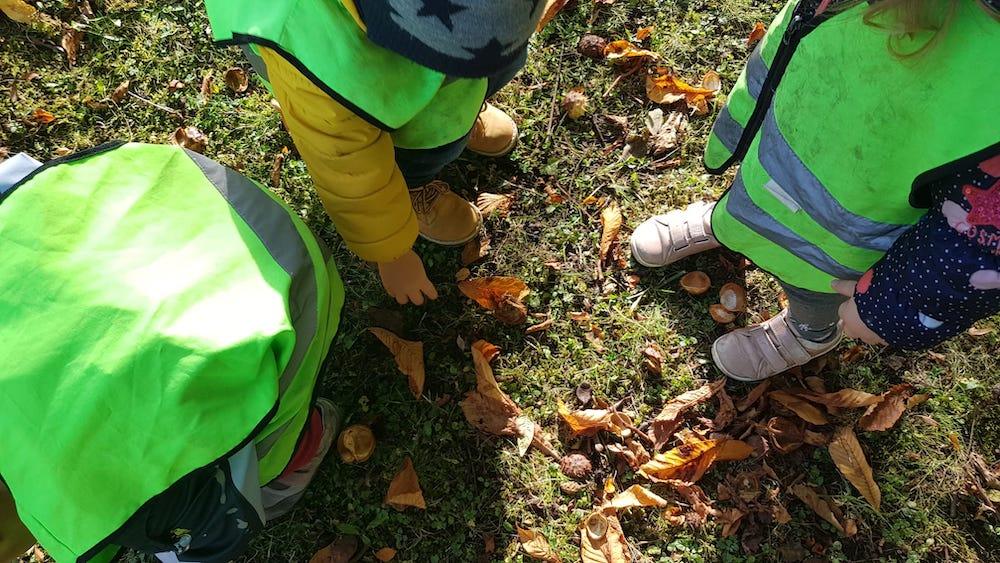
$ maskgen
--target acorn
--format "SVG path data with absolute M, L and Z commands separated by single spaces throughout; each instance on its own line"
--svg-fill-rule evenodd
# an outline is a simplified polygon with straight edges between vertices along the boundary
M 592 466 L 590 460 L 580 453 L 573 453 L 563 457 L 560 463 L 560 469 L 563 474 L 574 479 L 584 479 L 590 475 L 592 471 Z

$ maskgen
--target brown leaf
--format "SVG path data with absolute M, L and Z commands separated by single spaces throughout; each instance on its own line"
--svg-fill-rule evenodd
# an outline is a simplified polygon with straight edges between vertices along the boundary
M 814 432 L 807 429 L 803 431 L 803 439 L 804 443 L 814 446 L 826 446 L 829 442 L 831 438 L 828 433 Z
M 718 446 L 722 445 L 727 440 L 704 440 L 696 437 L 692 437 L 680 446 L 666 452 L 655 454 L 653 459 L 642 466 L 638 473 L 653 481 L 678 480 L 694 483 L 698 481 L 717 458 L 721 450 Z
M 357 553 L 358 549 L 358 536 L 346 535 L 341 537 L 334 542 L 320 550 L 310 559 L 310 563 L 349 563 Z
M 459 288 L 463 294 L 477 302 L 481 306 L 489 310 L 496 310 L 504 296 L 510 296 L 517 300 L 521 300 L 530 293 L 525 283 L 519 279 L 512 277 L 487 277 L 466 280 L 458 283 Z
M 607 409 L 587 409 L 572 411 L 561 400 L 558 404 L 558 411 L 561 417 L 567 424 L 574 435 L 592 436 L 601 431 L 609 431 L 621 436 L 622 430 L 633 428 L 633 424 L 627 415 Z
M 337 450 L 342 460 L 346 463 L 361 463 L 367 461 L 373 454 L 375 447 L 375 440 L 374 435 L 369 427 L 357 424 L 349 427 L 342 431 L 337 442 Z
M 172 79 L 168 82 L 167 89 L 168 93 L 172 93 L 178 90 L 183 89 L 186 85 L 184 82 L 177 79 Z
M 62 34 L 61 45 L 66 55 L 69 67 L 75 66 L 83 35 L 82 32 L 72 27 L 66 27 Z
M 652 343 L 642 351 L 643 361 L 643 366 L 651 375 L 662 375 L 662 370 L 663 354 L 658 344 Z
M 651 457 L 644 447 L 637 441 L 630 438 L 626 438 L 623 445 L 610 443 L 604 447 L 611 453 L 621 456 L 633 470 L 638 470 L 641 466 L 650 461 Z
M 615 490 L 614 480 L 609 477 L 605 482 L 603 490 L 596 500 L 599 504 L 598 510 L 590 515 L 580 526 L 581 535 L 580 540 L 580 555 L 582 563 L 629 563 L 631 550 L 619 521 L 616 509 L 607 505 L 613 497 Z M 595 527 L 594 523 L 601 524 Z
M 636 33 L 636 38 L 638 41 L 642 41 L 649 37 L 652 33 L 655 27 L 652 26 L 643 27 L 638 29 Z
M 684 413 L 691 408 L 709 399 L 727 383 L 724 377 L 711 383 L 706 384 L 699 388 L 685 393 L 669 401 L 651 423 L 651 430 L 656 449 L 662 448 L 673 435 L 680 424 Z
M 865 349 L 862 345 L 855 345 L 841 353 L 841 365 L 848 366 L 854 364 L 864 355 Z
M 0 0 L 0 10 L 8 17 L 18 23 L 30 23 L 35 21 L 38 13 L 37 9 L 22 0 Z
M 56 117 L 51 113 L 41 108 L 37 108 L 32 112 L 30 120 L 38 124 L 45 125 L 51 123 L 56 120 Z
M 752 30 L 747 39 L 747 43 L 746 44 L 749 49 L 751 47 L 763 38 L 766 32 L 766 26 L 761 22 L 756 22 Z
M 421 398 L 425 379 L 425 372 L 423 346 L 422 342 L 411 341 L 400 338 L 395 334 L 385 329 L 372 327 L 367 330 L 375 335 L 390 351 L 400 372 L 407 376 L 410 390 L 415 398 Z
M 670 104 L 682 100 L 692 109 L 700 114 L 708 112 L 707 101 L 712 99 L 721 87 L 717 74 L 711 71 L 704 76 L 701 86 L 694 86 L 687 83 L 665 68 L 658 68 L 657 73 L 648 75 L 646 81 L 646 87 L 647 97 L 656 104 Z
M 810 401 L 828 406 L 850 408 L 866 407 L 874 404 L 880 401 L 880 396 L 849 388 L 835 392 L 822 394 L 812 393 L 803 393 L 800 396 Z
M 979 337 L 991 334 L 995 330 L 991 327 L 975 327 L 975 326 L 968 329 L 967 333 L 973 337 Z
M 840 472 L 868 501 L 876 510 L 880 510 L 881 494 L 878 485 L 875 483 L 872 472 L 854 432 L 848 425 L 837 430 L 828 447 L 832 459 Z
M 736 414 L 736 407 L 724 387 L 719 389 L 716 395 L 719 400 L 719 407 L 713 422 L 713 427 L 716 431 L 720 431 L 729 426 L 735 418 Z
M 775 447 L 782 453 L 788 453 L 800 447 L 804 441 L 804 434 L 801 422 L 797 422 L 785 417 L 772 417 L 767 423 L 765 429 Z
M 289 149 L 287 146 L 283 146 L 280 152 L 276 154 L 273 162 L 270 177 L 271 185 L 274 189 L 280 187 L 281 179 L 281 173 L 283 165 L 289 153 Z
M 606 59 L 616 63 L 622 63 L 637 60 L 643 61 L 648 60 L 655 60 L 659 59 L 659 55 L 651 51 L 640 48 L 626 40 L 617 40 L 609 43 L 605 46 L 604 54 Z
M 536 32 L 540 32 L 558 13 L 567 4 L 568 0 L 547 0 L 543 13 L 536 27 Z
M 906 400 L 905 406 L 906 410 L 910 410 L 926 402 L 929 398 L 929 394 L 916 394 Z
M 563 96 L 561 104 L 562 108 L 570 119 L 576 120 L 583 116 L 588 110 L 589 99 L 584 92 L 582 87 L 575 87 L 566 92 Z
M 203 77 L 201 84 L 200 90 L 200 94 L 203 99 L 207 101 L 211 95 L 213 90 L 213 86 L 214 80 L 213 71 L 209 70 Z
M 227 70 L 224 75 L 224 81 L 227 87 L 232 91 L 237 94 L 246 92 L 249 86 L 249 80 L 246 72 L 242 68 L 234 67 Z
M 378 550 L 375 554 L 375 558 L 379 561 L 383 562 L 387 562 L 393 560 L 397 554 L 396 550 L 390 547 L 385 547 Z
M 841 533 L 846 535 L 844 528 L 834 514 L 828 502 L 820 497 L 816 491 L 807 485 L 800 483 L 791 487 L 792 493 L 813 510 L 818 515 L 832 525 Z
M 510 326 L 524 324 L 527 319 L 527 308 L 519 299 L 510 295 L 505 295 L 500 297 L 496 308 L 494 311 L 494 316 L 503 323 Z
M 668 502 L 641 485 L 632 485 L 627 489 L 619 493 L 604 505 L 610 506 L 616 509 L 624 509 L 638 507 L 657 507 L 662 508 L 667 506 Z
M 125 97 L 128 93 L 130 86 L 130 80 L 125 80 L 111 93 L 110 98 L 113 102 L 117 103 L 121 103 Z
M 753 448 L 748 444 L 740 440 L 732 439 L 720 440 L 720 444 L 717 447 L 716 461 L 739 461 L 748 458 L 753 452 Z
M 554 321 L 551 317 L 547 317 L 542 321 L 536 324 L 529 327 L 525 330 L 526 334 L 534 334 L 534 333 L 546 331 L 552 327 Z
M 737 532 L 743 519 L 747 513 L 739 508 L 725 508 L 719 512 L 718 518 L 724 525 L 720 536 L 724 538 L 732 536 Z
M 195 152 L 202 153 L 207 147 L 208 138 L 199 130 L 192 125 L 187 127 L 180 127 L 172 134 L 171 142 L 174 144 Z
M 419 482 L 410 457 L 408 455 L 404 460 L 403 466 L 393 479 L 385 498 L 384 503 L 400 511 L 408 507 L 415 507 L 421 509 L 427 509 Z
M 622 215 L 619 207 L 617 203 L 612 201 L 602 210 L 601 215 L 602 232 L 600 243 L 600 256 L 601 260 L 607 260 L 614 244 L 615 244 L 622 227 Z
M 660 107 L 649 111 L 645 120 L 647 142 L 650 156 L 656 157 L 664 154 L 678 147 L 683 139 L 688 127 L 688 119 L 685 113 L 673 111 L 666 115 Z
M 718 511 L 712 507 L 712 503 L 703 490 L 697 485 L 677 480 L 669 480 L 666 483 L 674 488 L 680 495 L 684 497 L 693 510 L 693 514 L 686 514 L 684 518 L 694 525 L 703 525 L 709 516 L 718 516 Z
M 565 197 L 549 185 L 545 185 L 544 189 L 547 195 L 547 203 L 554 205 L 560 204 L 565 202 Z
M 738 411 L 743 412 L 757 403 L 768 389 L 771 383 L 770 379 L 758 384 L 742 399 L 736 405 Z
M 461 255 L 461 261 L 463 266 L 468 266 L 486 256 L 490 248 L 490 243 L 489 239 L 482 236 L 479 236 L 464 245 Z
M 859 421 L 858 427 L 867 431 L 882 431 L 892 428 L 900 418 L 906 407 L 906 401 L 913 393 L 913 386 L 908 384 L 898 384 L 882 395 L 879 402 L 871 405 Z
M 506 217 L 513 202 L 513 196 L 506 194 L 496 194 L 484 192 L 478 196 L 476 205 L 483 215 L 488 215 L 494 212 L 501 217 Z
M 518 526 L 517 531 L 521 547 L 531 559 L 553 563 L 557 563 L 561 561 L 559 557 L 552 549 L 544 535 L 535 530 L 528 529 L 524 529 Z
M 821 411 L 811 404 L 799 397 L 791 394 L 785 391 L 773 391 L 768 394 L 769 398 L 780 403 L 804 420 L 813 424 L 822 425 L 828 424 L 830 422 Z

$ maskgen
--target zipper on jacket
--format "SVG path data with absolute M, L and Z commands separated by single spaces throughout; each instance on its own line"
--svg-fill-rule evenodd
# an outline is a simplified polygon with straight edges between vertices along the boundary
M 733 153 L 723 164 L 715 168 L 706 166 L 707 170 L 714 174 L 720 174 L 734 164 L 744 158 L 766 115 L 771 106 L 776 90 L 785 72 L 800 41 L 823 22 L 833 16 L 830 10 L 807 19 L 802 13 L 810 2 L 803 0 L 795 7 L 792 19 L 789 23 L 782 37 L 781 42 L 766 76 L 754 109 L 745 127 Z

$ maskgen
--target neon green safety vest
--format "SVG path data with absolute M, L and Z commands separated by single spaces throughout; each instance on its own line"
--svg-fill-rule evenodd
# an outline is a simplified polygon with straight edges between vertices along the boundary
M 298 0 L 293 2 L 268 0 L 206 0 L 205 4 L 215 40 L 221 44 L 245 44 L 266 46 L 279 52 L 326 93 L 373 125 L 391 133 L 395 146 L 412 149 L 435 148 L 463 138 L 471 129 L 485 99 L 488 81 L 484 78 L 452 78 L 421 65 L 371 42 L 339 0 Z
M 254 441 L 259 459 L 261 485 L 277 477 L 288 463 L 307 418 L 317 376 L 336 329 L 344 294 L 335 266 L 302 221 L 267 189 L 200 155 L 172 146 L 113 144 L 48 163 L 0 197 L 0 474 L 14 497 L 21 520 L 58 562 L 103 560 L 109 539 L 143 504 L 191 472 L 211 465 Z
M 736 162 L 742 163 L 733 185 L 717 206 L 711 221 L 716 236 L 726 246 L 742 254 L 789 285 L 829 294 L 832 279 L 857 279 L 884 255 L 894 241 L 926 212 L 910 205 L 909 195 L 923 183 L 917 176 L 1000 142 L 1000 98 L 994 90 L 1000 79 L 1000 25 L 971 0 L 959 0 L 953 20 L 940 42 L 924 54 L 904 61 L 889 52 L 886 32 L 862 23 L 863 5 L 829 17 L 800 13 L 794 0 L 786 5 L 754 51 L 715 123 L 704 157 L 708 170 L 719 174 Z

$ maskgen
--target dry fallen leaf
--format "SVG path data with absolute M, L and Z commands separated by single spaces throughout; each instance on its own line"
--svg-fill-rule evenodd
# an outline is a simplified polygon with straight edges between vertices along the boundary
M 525 330 L 526 334 L 532 334 L 545 331 L 552 327 L 554 320 L 550 317 L 548 317 L 536 324 L 529 327 Z
M 633 60 L 654 60 L 659 59 L 659 55 L 651 51 L 640 48 L 626 40 L 618 40 L 608 43 L 605 47 L 604 54 L 606 59 L 616 63 L 629 62 Z
M 766 26 L 761 22 L 756 22 L 751 32 L 748 37 L 746 44 L 748 48 L 751 47 L 763 38 L 766 32 Z
M 384 502 L 397 510 L 401 511 L 408 507 L 415 507 L 421 509 L 426 509 L 426 504 L 420 487 L 418 478 L 413 466 L 411 458 L 407 456 L 404 461 L 403 466 L 393 479 L 385 498 Z
M 358 537 L 353 535 L 345 535 L 320 550 L 311 558 L 309 563 L 348 563 L 356 556 L 358 549 Z
M 676 448 L 654 455 L 652 460 L 643 465 L 638 472 L 652 481 L 662 481 L 674 479 L 693 483 L 699 480 L 715 460 L 718 450 L 719 441 L 713 440 L 703 440 L 695 438 Z
M 535 560 L 556 563 L 562 561 L 559 557 L 552 549 L 544 535 L 535 530 L 522 528 L 518 525 L 517 532 L 521 547 L 530 558 Z
M 486 256 L 490 248 L 490 240 L 482 235 L 469 241 L 463 248 L 461 255 L 461 262 L 463 266 L 468 266 Z
M 519 301 L 530 293 L 525 283 L 519 279 L 512 277 L 485 277 L 465 280 L 457 284 L 463 294 L 477 302 L 481 306 L 489 310 L 494 311 L 500 306 L 505 296 Z
M 513 202 L 513 197 L 506 194 L 496 194 L 484 192 L 479 195 L 476 204 L 481 213 L 488 215 L 494 212 L 501 217 L 506 217 Z
M 743 412 L 757 403 L 768 389 L 771 383 L 769 379 L 763 382 L 758 384 L 742 399 L 737 404 L 737 410 Z
M 385 562 L 391 561 L 396 557 L 397 551 L 390 547 L 385 547 L 380 549 L 375 553 L 375 557 L 378 561 Z
M 582 87 L 577 87 L 569 90 L 563 95 L 562 108 L 570 119 L 576 120 L 583 116 L 588 110 L 589 99 L 584 92 Z
M 632 485 L 627 489 L 616 495 L 604 505 L 619 509 L 624 509 L 638 507 L 655 507 L 662 508 L 667 506 L 668 501 L 657 495 L 641 485 Z
M 228 88 L 235 93 L 245 93 L 249 86 L 249 80 L 246 72 L 242 68 L 234 67 L 227 70 L 224 75 L 224 81 Z
M 641 466 L 650 461 L 651 457 L 644 447 L 638 441 L 631 438 L 626 438 L 623 445 L 611 443 L 605 445 L 606 450 L 622 457 L 633 470 L 638 470 Z
M 913 393 L 913 386 L 908 384 L 900 384 L 893 387 L 881 396 L 879 402 L 871 405 L 859 421 L 858 427 L 867 431 L 883 431 L 892 428 L 900 418 L 906 407 L 906 401 Z
M 663 353 L 658 344 L 654 343 L 650 343 L 642 352 L 643 359 L 642 364 L 646 371 L 653 375 L 662 375 L 662 363 L 664 359 Z
M 587 409 L 572 411 L 561 400 L 558 404 L 558 411 L 561 417 L 567 424 L 574 435 L 592 436 L 601 431 L 609 431 L 621 436 L 622 431 L 633 427 L 632 421 L 624 414 L 607 409 Z
M 733 401 L 726 391 L 724 387 L 717 392 L 717 397 L 719 400 L 719 407 L 713 420 L 712 426 L 715 430 L 720 431 L 726 428 L 736 418 L 736 408 Z
M 709 516 L 718 516 L 718 511 L 712 507 L 712 502 L 701 488 L 697 485 L 677 480 L 669 480 L 666 483 L 674 488 L 679 494 L 683 496 L 692 509 L 692 513 L 684 514 L 680 522 L 686 521 L 696 526 L 703 525 Z M 675 518 L 670 518 L 671 521 L 675 521 Z
M 836 392 L 823 394 L 811 393 L 804 393 L 800 396 L 810 401 L 828 406 L 850 408 L 866 407 L 874 404 L 880 401 L 880 396 L 849 388 L 846 388 Z
M 660 107 L 649 111 L 645 120 L 648 155 L 655 157 L 660 156 L 678 147 L 687 131 L 688 119 L 686 114 L 675 111 L 665 115 Z
M 375 438 L 370 428 L 360 424 L 350 426 L 341 432 L 337 442 L 337 450 L 342 460 L 346 463 L 359 463 L 369 460 L 374 451 L 375 447 Z
M 171 142 L 174 144 L 195 152 L 202 153 L 207 146 L 208 138 L 199 130 L 192 125 L 187 127 L 180 127 L 172 134 Z
M 56 118 L 53 114 L 45 110 L 40 108 L 36 108 L 32 113 L 30 119 L 35 123 L 45 125 L 53 122 Z
M 200 88 L 200 94 L 203 100 L 207 100 L 212 95 L 213 87 L 214 80 L 213 71 L 209 70 L 203 77 Z
M 600 243 L 600 256 L 601 260 L 608 260 L 613 246 L 617 240 L 622 226 L 622 215 L 619 207 L 617 203 L 612 201 L 602 210 L 601 215 L 602 232 Z
M 636 33 L 636 38 L 638 41 L 642 41 L 649 37 L 652 33 L 655 27 L 652 26 L 643 27 L 638 29 Z
M 656 449 L 662 448 L 673 435 L 680 424 L 685 411 L 711 398 L 720 389 L 727 383 L 724 377 L 714 382 L 706 384 L 699 388 L 685 393 L 669 401 L 651 423 L 651 431 Z
M 125 97 L 128 93 L 130 86 L 130 80 L 125 80 L 117 87 L 113 91 L 110 96 L 111 100 L 116 103 L 121 103 Z
M 544 188 L 547 195 L 547 203 L 554 205 L 559 204 L 565 202 L 565 197 L 549 185 L 545 185 Z
M 656 74 L 649 74 L 646 79 L 646 87 L 647 97 L 656 104 L 670 104 L 684 100 L 690 109 L 701 115 L 708 112 L 707 101 L 713 99 L 715 95 L 721 88 L 721 81 L 718 74 L 713 71 L 709 71 L 704 75 L 700 86 L 694 86 L 685 82 L 665 68 L 658 68 Z
M 785 391 L 773 391 L 768 394 L 769 399 L 776 401 L 797 415 L 804 420 L 813 424 L 822 425 L 828 424 L 829 421 L 823 413 L 817 408 L 800 397 L 791 394 Z
M 280 187 L 281 179 L 281 172 L 283 165 L 289 153 L 289 149 L 287 146 L 283 146 L 281 150 L 275 157 L 272 167 L 270 177 L 271 186 L 274 188 Z
M 403 339 L 388 330 L 381 328 L 372 327 L 367 330 L 373 334 L 389 349 L 400 372 L 407 376 L 410 390 L 415 398 L 419 398 L 422 394 L 425 378 L 423 343 Z
M 848 425 L 837 430 L 828 446 L 829 453 L 839 471 L 866 499 L 877 511 L 880 509 L 881 495 L 878 485 L 874 481 L 872 470 L 866 459 L 854 432 Z
M 62 34 L 61 45 L 66 55 L 68 64 L 71 67 L 75 65 L 83 36 L 82 32 L 72 27 L 66 27 Z
M 536 32 L 541 31 L 558 13 L 567 4 L 568 0 L 547 0 L 543 13 L 536 27 Z
M 772 417 L 767 423 L 764 428 L 776 448 L 783 453 L 788 453 L 802 446 L 804 439 L 804 433 L 803 424 L 799 421 L 783 417 Z
M 168 93 L 172 93 L 178 90 L 183 89 L 186 85 L 184 82 L 177 79 L 172 79 L 168 82 L 167 87 Z
M 616 489 L 613 478 L 608 477 L 605 482 L 603 489 L 595 500 L 597 510 L 588 517 L 580 526 L 580 554 L 582 563 L 629 563 L 631 559 L 631 549 L 625 536 L 619 520 L 616 509 L 608 505 L 615 493 Z M 594 517 L 598 512 L 601 517 Z
M 967 333 L 973 337 L 979 337 L 991 334 L 995 330 L 991 327 L 975 327 L 975 326 L 968 329 Z
M 820 497 L 816 491 L 807 485 L 800 483 L 790 488 L 792 493 L 801 500 L 808 506 L 818 515 L 832 525 L 841 533 L 846 535 L 844 528 L 834 514 L 828 502 Z
M 931 397 L 927 394 L 916 394 L 907 399 L 905 405 L 906 410 L 910 410 L 922 404 L 927 401 Z
M 0 10 L 11 19 L 19 23 L 30 23 L 36 19 L 38 13 L 37 9 L 22 0 L 0 0 Z

